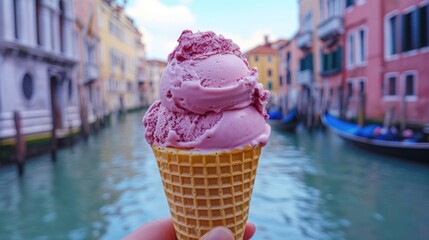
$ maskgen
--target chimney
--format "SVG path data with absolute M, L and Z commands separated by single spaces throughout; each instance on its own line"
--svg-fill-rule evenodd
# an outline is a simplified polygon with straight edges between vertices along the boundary
M 264 35 L 264 44 L 265 46 L 269 46 L 270 44 L 269 40 L 269 36 L 268 35 Z

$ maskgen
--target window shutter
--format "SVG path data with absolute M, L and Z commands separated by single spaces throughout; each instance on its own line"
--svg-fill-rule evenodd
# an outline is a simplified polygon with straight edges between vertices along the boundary
M 412 30 L 411 35 L 412 33 L 411 40 L 411 49 L 417 49 L 419 46 L 420 33 L 419 20 L 419 9 L 415 9 L 411 14 L 411 26 Z
M 407 19 L 406 15 L 402 15 L 401 20 L 401 30 L 402 48 L 402 52 L 408 51 L 408 45 L 407 41 L 408 39 L 406 25 L 406 19 Z
M 337 50 L 338 67 L 338 68 L 341 72 L 342 66 L 342 51 L 343 53 L 342 48 L 343 50 L 342 46 L 339 46 Z

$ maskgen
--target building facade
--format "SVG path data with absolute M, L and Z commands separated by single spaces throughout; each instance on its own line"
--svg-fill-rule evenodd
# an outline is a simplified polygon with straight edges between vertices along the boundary
M 322 109 L 330 108 L 331 113 L 338 114 L 342 111 L 344 94 L 343 83 L 344 76 L 343 75 L 344 35 L 345 28 L 344 25 L 344 10 L 346 2 L 343 0 L 319 0 L 319 22 L 316 29 L 316 37 L 319 39 L 321 46 L 319 50 L 320 54 L 320 70 L 318 74 L 320 75 L 322 87 L 321 93 Z
M 103 102 L 105 114 L 113 112 L 129 110 L 140 106 L 140 100 L 137 75 L 137 68 L 138 58 L 136 49 L 138 48 L 137 43 L 141 41 L 141 35 L 137 29 L 132 19 L 126 16 L 123 6 L 118 5 L 114 1 L 102 0 L 97 0 L 101 2 L 98 14 L 98 18 L 100 37 L 100 77 L 103 82 Z
M 103 87 L 102 82 L 99 77 L 99 52 L 100 38 L 98 28 L 98 24 L 97 11 L 99 7 L 99 2 L 96 0 L 81 0 L 75 2 L 76 17 L 75 26 L 75 31 L 77 35 L 77 43 L 79 58 L 79 62 L 77 68 L 77 79 L 79 91 L 79 103 L 82 123 L 85 131 L 87 134 L 89 131 L 89 125 L 94 123 L 98 119 L 103 118 L 103 104 L 102 93 Z
M 19 112 L 22 118 L 22 132 L 26 135 L 45 135 L 55 128 L 57 137 L 64 135 L 69 128 L 78 128 L 80 124 L 75 66 L 78 60 L 76 41 L 76 35 L 73 29 L 75 18 L 74 1 L 54 0 L 1 0 L 0 6 L 0 139 L 11 138 L 16 134 L 13 118 L 14 111 Z
M 301 52 L 296 44 L 296 35 L 292 39 L 279 47 L 279 103 L 278 105 L 283 115 L 285 115 L 292 109 L 298 106 L 298 98 L 301 88 L 298 82 L 298 64 L 301 57 Z
M 259 77 L 259 82 L 263 84 L 264 88 L 270 91 L 271 93 L 269 102 L 269 106 L 275 106 L 279 101 L 279 74 L 278 70 L 279 66 L 279 60 L 277 46 L 269 42 L 268 36 L 265 35 L 264 44 L 258 46 L 250 50 L 243 54 L 248 61 L 251 68 L 255 67 L 258 69 Z
M 161 78 L 166 66 L 167 66 L 167 62 L 158 60 L 151 59 L 153 60 L 147 60 L 146 63 L 145 70 L 146 68 L 145 75 L 144 87 L 143 89 L 145 98 L 145 102 L 148 102 L 147 106 L 148 106 L 160 98 L 160 82 Z
M 298 61 L 299 66 L 297 79 L 301 86 L 298 102 L 303 106 L 301 110 L 304 114 L 320 112 L 327 108 L 334 114 L 350 119 L 355 119 L 362 124 L 365 119 L 395 123 L 401 123 L 402 128 L 407 124 L 425 124 L 429 122 L 429 89 L 428 85 L 429 69 L 426 62 L 429 57 L 428 0 L 375 1 L 360 0 L 300 0 L 300 28 L 296 37 L 296 44 L 300 48 L 302 56 Z M 286 87 L 282 92 L 288 91 Z
M 323 94 L 322 79 L 320 74 L 321 68 L 321 58 L 322 40 L 320 40 L 316 33 L 317 27 L 320 22 L 320 9 L 321 5 L 319 0 L 299 0 L 299 29 L 296 38 L 296 43 L 301 51 L 301 57 L 299 60 L 298 77 L 298 81 L 301 86 L 301 90 L 299 96 L 299 110 L 307 126 L 312 126 L 323 110 L 322 98 Z
M 428 65 L 429 55 L 429 1 L 425 0 L 404 0 L 400 1 L 383 1 L 383 4 L 380 19 L 382 31 L 381 30 L 380 38 L 384 46 L 382 49 L 385 53 L 382 55 L 383 63 L 382 67 L 383 73 L 380 77 L 378 82 L 372 85 L 378 85 L 377 89 L 378 96 L 381 101 L 380 107 L 374 112 L 368 110 L 368 114 L 374 115 L 374 117 L 381 117 L 384 112 L 392 111 L 393 121 L 399 122 L 403 125 L 411 123 L 429 123 L 429 69 Z M 373 31 L 371 27 L 369 31 Z
M 381 90 L 380 79 L 382 79 L 383 49 L 382 25 L 381 16 L 383 1 L 367 1 L 362 0 L 358 1 L 347 1 L 344 12 L 345 28 L 344 40 L 345 42 L 345 68 L 344 81 L 343 85 L 345 90 L 344 103 L 345 117 L 350 118 L 357 119 L 361 122 L 364 117 L 375 118 L 381 119 L 383 116 L 377 116 L 377 113 L 383 113 L 380 107 L 381 99 Z M 371 107 L 367 107 L 367 103 L 371 103 Z

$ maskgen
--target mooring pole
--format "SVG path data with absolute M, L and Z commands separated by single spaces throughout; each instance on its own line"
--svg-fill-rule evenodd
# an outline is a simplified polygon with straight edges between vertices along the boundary
M 19 176 L 22 176 L 24 173 L 24 163 L 26 152 L 26 145 L 24 137 L 22 132 L 21 119 L 20 113 L 16 110 L 14 113 L 14 120 L 16 133 L 15 136 L 16 160 L 18 172 Z

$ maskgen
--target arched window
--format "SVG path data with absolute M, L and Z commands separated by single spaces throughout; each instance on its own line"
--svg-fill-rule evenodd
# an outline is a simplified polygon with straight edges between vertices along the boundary
M 26 73 L 23 78 L 22 84 L 22 88 L 24 96 L 27 100 L 31 100 L 34 93 L 34 84 L 33 79 L 30 74 Z
M 64 38 L 64 33 L 65 15 L 65 10 L 63 0 L 59 0 L 59 5 L 60 13 L 59 20 L 59 24 L 60 32 L 59 30 L 60 38 L 60 50 L 63 54 L 65 49 Z

